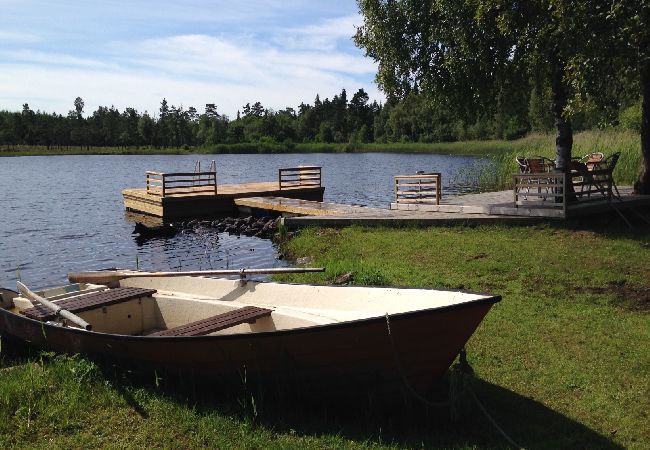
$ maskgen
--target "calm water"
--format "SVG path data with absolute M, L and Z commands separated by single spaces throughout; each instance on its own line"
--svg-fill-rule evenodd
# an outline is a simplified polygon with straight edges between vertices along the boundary
M 134 268 L 137 260 L 142 270 L 195 270 L 248 267 L 281 267 L 287 264 L 278 258 L 276 250 L 270 241 L 256 238 L 230 236 L 207 229 L 194 233 L 180 234 L 170 239 L 151 240 L 140 246 L 133 239 L 133 219 L 124 215 L 121 188 L 144 186 L 144 171 L 151 170 L 171 172 L 192 171 L 198 159 L 205 170 L 215 158 L 219 183 L 276 180 L 278 168 L 305 164 L 322 166 L 326 200 L 387 208 L 392 196 L 392 176 L 399 174 L 412 174 L 419 170 L 441 172 L 445 194 L 452 194 L 474 188 L 467 181 L 468 173 L 485 162 L 472 157 L 413 154 L 365 154 L 224 155 L 142 156 L 68 156 L 0 158 L 0 286 L 14 288 L 18 277 L 32 287 L 43 287 L 64 283 L 66 272 L 106 268 L 111 266 Z

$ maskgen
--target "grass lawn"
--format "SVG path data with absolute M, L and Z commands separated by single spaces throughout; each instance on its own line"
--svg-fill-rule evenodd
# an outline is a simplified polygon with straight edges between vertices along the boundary
M 526 227 L 494 226 L 415 229 L 371 229 L 355 227 L 339 230 L 305 230 L 283 245 L 283 252 L 294 257 L 312 257 L 312 265 L 326 265 L 326 274 L 288 275 L 283 280 L 326 283 L 341 273 L 352 271 L 354 283 L 474 290 L 497 293 L 504 297 L 491 311 L 467 346 L 468 359 L 476 374 L 468 383 L 494 418 L 516 442 L 527 448 L 648 448 L 650 444 L 650 350 L 650 229 L 629 231 L 604 228 L 576 229 L 569 227 L 538 225 Z M 467 397 L 460 418 L 452 421 L 446 412 L 408 404 L 387 408 L 364 404 L 315 406 L 282 401 L 277 403 L 247 392 L 221 392 L 216 384 L 208 389 L 183 382 L 130 373 L 80 358 L 17 354 L 11 343 L 2 342 L 2 365 L 15 367 L 0 370 L 0 447 L 87 447 L 336 448 L 505 448 L 509 446 Z
M 292 255 L 314 257 L 313 265 L 329 267 L 323 280 L 314 275 L 290 277 L 294 281 L 325 281 L 350 270 L 357 282 L 491 292 L 503 295 L 503 301 L 493 308 L 468 345 L 469 360 L 481 382 L 478 394 L 516 441 L 527 448 L 589 448 L 619 445 L 634 448 L 649 448 L 650 442 L 650 229 L 627 232 L 603 228 L 578 229 L 541 225 L 529 227 L 488 226 L 394 230 L 354 228 L 339 230 L 307 230 L 287 243 L 285 251 Z

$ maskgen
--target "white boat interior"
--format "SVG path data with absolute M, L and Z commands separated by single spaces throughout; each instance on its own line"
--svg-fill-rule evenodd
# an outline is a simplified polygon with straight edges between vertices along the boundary
M 315 326 L 445 307 L 490 298 L 486 295 L 449 291 L 369 287 L 302 285 L 232 279 L 182 276 L 178 277 L 134 277 L 119 281 L 119 288 L 152 289 L 156 292 L 105 305 L 100 305 L 74 313 L 92 325 L 95 332 L 131 335 L 150 335 L 162 333 L 167 336 L 194 335 L 198 334 L 175 334 L 174 330 L 197 333 L 195 322 L 219 319 L 215 330 L 204 328 L 200 335 L 219 335 L 273 331 Z M 42 297 L 61 305 L 95 294 L 107 292 L 108 288 L 102 285 L 80 283 L 36 292 Z M 3 307 L 24 314 L 38 303 L 19 295 Z M 254 315 L 236 318 L 237 313 L 251 310 Z

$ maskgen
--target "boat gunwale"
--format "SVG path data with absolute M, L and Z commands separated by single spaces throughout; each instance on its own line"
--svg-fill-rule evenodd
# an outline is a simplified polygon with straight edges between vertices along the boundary
M 73 327 L 64 327 L 36 320 L 0 307 L 0 313 L 16 316 L 18 319 L 33 323 L 44 331 L 49 328 L 70 333 L 89 335 L 100 337 L 107 337 L 121 341 L 170 342 L 195 342 L 208 340 L 255 339 L 269 339 L 274 337 L 287 336 L 294 334 L 303 334 L 313 332 L 327 331 L 331 329 L 342 329 L 359 326 L 370 325 L 380 321 L 386 322 L 386 315 L 392 320 L 397 320 L 431 314 L 433 312 L 446 312 L 486 303 L 493 305 L 502 300 L 502 295 L 484 294 L 461 290 L 444 290 L 444 292 L 452 292 L 481 295 L 485 297 L 454 304 L 417 310 L 356 319 L 324 324 L 320 324 L 280 330 L 253 332 L 243 332 L 231 334 L 192 336 L 165 336 L 131 335 L 98 332 L 91 330 L 84 330 Z M 341 287 L 381 288 L 382 286 L 348 286 L 310 285 L 314 286 Z M 413 287 L 400 288 L 394 287 L 383 287 L 393 289 L 424 289 Z M 304 284 L 290 283 L 277 283 L 279 284 L 304 286 Z

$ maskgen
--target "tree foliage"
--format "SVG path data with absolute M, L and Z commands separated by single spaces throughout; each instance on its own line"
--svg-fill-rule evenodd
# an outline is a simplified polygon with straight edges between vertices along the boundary
M 515 120 L 497 120 L 513 128 L 523 125 L 545 126 L 548 121 L 541 109 L 542 104 L 549 108 L 557 133 L 556 145 L 558 169 L 566 170 L 571 155 L 573 128 L 571 119 L 594 109 L 606 122 L 614 120 L 621 95 L 618 85 L 605 82 L 616 77 L 610 69 L 609 55 L 614 48 L 612 37 L 618 30 L 608 17 L 611 4 L 609 0 L 474 0 L 457 1 L 453 0 L 357 0 L 364 20 L 355 37 L 356 44 L 379 63 L 377 82 L 390 98 L 404 100 L 414 89 L 427 95 L 436 107 L 449 112 L 466 121 L 476 120 L 482 116 L 509 116 Z M 523 116 L 526 112 L 519 107 L 528 103 L 529 122 Z

